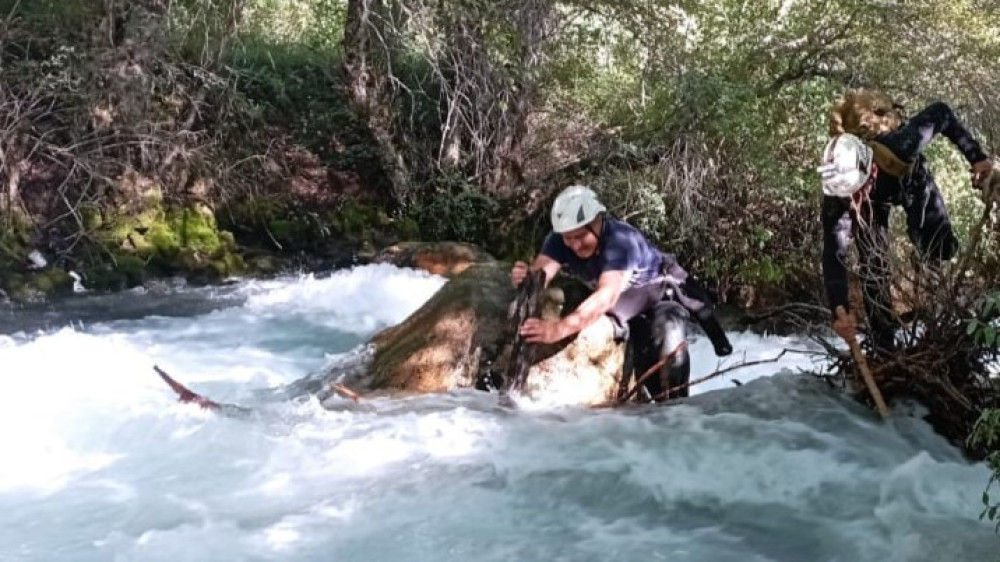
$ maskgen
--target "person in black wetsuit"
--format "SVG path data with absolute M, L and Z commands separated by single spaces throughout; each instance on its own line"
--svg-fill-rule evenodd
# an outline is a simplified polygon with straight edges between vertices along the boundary
M 895 333 L 898 326 L 893 314 L 890 289 L 891 275 L 888 264 L 890 209 L 897 204 L 906 212 L 908 234 L 920 257 L 933 265 L 950 259 L 957 253 L 958 245 L 943 199 L 922 151 L 939 133 L 957 147 L 971 166 L 972 182 L 977 186 L 992 173 L 992 161 L 945 103 L 934 102 L 905 122 L 897 113 L 899 106 L 875 103 L 867 117 L 854 115 L 842 101 L 834 110 L 831 128 L 832 137 L 824 150 L 821 174 L 824 195 L 822 203 L 823 275 L 830 308 L 834 315 L 833 329 L 841 337 L 852 340 L 856 334 L 856 325 L 850 313 L 846 259 L 852 237 L 857 236 L 863 298 L 875 350 L 888 351 L 895 349 Z
M 527 319 L 519 331 L 529 343 L 554 343 L 577 333 L 607 314 L 614 324 L 618 341 L 629 339 L 632 347 L 632 362 L 636 373 L 642 374 L 685 342 L 687 321 L 692 315 L 712 341 L 717 356 L 732 353 L 732 347 L 715 315 L 710 297 L 678 263 L 673 255 L 662 253 L 636 228 L 609 215 L 592 190 L 582 186 L 571 186 L 561 192 L 554 202 L 551 214 L 553 230 L 544 241 L 541 251 L 530 266 L 524 262 L 515 262 L 511 274 L 512 285 L 518 286 L 531 268 L 545 270 L 547 283 L 564 267 L 571 273 L 581 278 L 593 291 L 576 309 L 559 320 Z M 689 356 L 686 349 L 675 355 L 670 363 L 661 368 L 660 377 L 651 377 L 647 388 L 652 396 L 670 398 L 688 396 L 688 387 L 664 394 L 664 390 L 687 384 L 690 374 Z

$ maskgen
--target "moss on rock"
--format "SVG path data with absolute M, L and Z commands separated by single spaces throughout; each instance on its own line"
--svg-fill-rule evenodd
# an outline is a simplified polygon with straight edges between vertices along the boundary
M 195 282 L 211 283 L 244 271 L 246 266 L 238 254 L 234 237 L 228 232 L 220 231 L 213 211 L 208 206 L 198 203 L 186 206 L 163 206 L 157 201 L 147 201 L 149 207 L 137 214 L 121 210 L 113 216 L 104 215 L 100 222 L 105 227 L 98 231 L 97 238 L 110 258 L 107 263 L 100 263 L 86 271 L 85 276 L 89 287 L 100 290 L 118 290 L 142 284 L 147 278 L 165 275 L 182 275 Z
M 43 301 L 52 296 L 62 296 L 72 293 L 73 280 L 64 269 L 52 267 L 48 267 L 41 270 L 21 273 L 8 272 L 0 277 L 0 286 L 10 299 L 16 302 L 36 302 Z
M 84 271 L 84 283 L 88 289 L 99 291 L 113 291 L 122 290 L 143 284 L 151 275 L 147 262 L 138 256 L 124 253 L 115 254 L 113 261 L 99 264 Z
M 285 195 L 267 195 L 258 198 L 231 203 L 219 213 L 221 228 L 232 231 L 242 245 L 260 248 L 273 248 L 287 254 L 298 252 L 323 256 L 330 254 L 330 247 L 347 241 L 351 246 L 375 248 L 386 244 L 385 237 L 400 239 L 400 225 L 379 205 L 364 200 L 344 198 L 325 206 L 307 207 Z M 407 221 L 402 230 L 409 239 L 419 239 L 415 221 Z
M 60 268 L 48 266 L 41 269 L 28 269 L 29 254 L 32 250 L 31 243 L 31 226 L 16 215 L 10 215 L 0 229 L 0 289 L 12 300 L 19 302 L 31 302 L 45 300 L 48 296 L 68 293 L 72 291 L 72 280 L 66 271 Z

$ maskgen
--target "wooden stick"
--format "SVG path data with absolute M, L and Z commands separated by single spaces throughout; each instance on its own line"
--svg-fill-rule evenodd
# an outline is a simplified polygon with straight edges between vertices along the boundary
M 656 400 L 665 396 L 667 392 L 673 391 L 698 384 L 738 369 L 756 365 L 775 362 L 789 352 L 797 352 L 794 350 L 784 349 L 775 357 L 768 359 L 759 360 L 737 364 L 726 368 L 715 371 L 705 376 L 685 384 L 670 388 L 653 399 Z M 595 408 L 611 408 L 619 406 L 626 401 L 622 401 L 610 403 L 604 403 L 593 406 Z M 657 365 L 661 366 L 665 362 L 661 360 Z M 646 372 L 651 372 L 652 370 Z
M 984 200 L 984 209 L 979 221 L 971 232 L 970 238 L 965 250 L 961 255 L 956 266 L 954 278 L 957 286 L 964 277 L 964 273 L 969 260 L 977 250 L 982 237 L 983 230 L 989 225 L 993 208 L 995 204 L 995 197 L 994 190 L 1000 190 L 1000 170 L 994 169 L 989 177 L 985 178 L 981 187 Z
M 696 385 L 735 370 L 746 367 L 769 363 L 773 363 L 777 361 L 786 354 L 789 350 L 785 349 L 773 358 L 740 363 L 726 368 L 715 371 L 705 376 L 676 387 L 671 388 L 654 398 L 654 400 L 665 397 L 667 393 Z
M 336 392 L 341 396 L 352 400 L 357 403 L 361 402 L 360 401 L 360 395 L 353 391 L 345 385 L 338 383 L 330 383 L 330 388 Z
M 984 229 L 990 222 L 993 205 L 991 201 L 988 201 L 979 220 L 971 232 L 970 239 L 956 266 L 954 278 L 956 279 L 956 284 L 960 283 L 972 254 L 977 251 L 982 237 L 982 233 Z
M 535 362 L 535 355 L 538 345 L 526 342 L 520 332 L 521 325 L 529 318 L 539 318 L 541 314 L 541 294 L 545 287 L 546 274 L 543 269 L 531 270 L 518 287 L 516 299 L 508 316 L 508 333 L 512 342 L 508 363 L 504 371 L 501 395 L 510 391 L 523 391 L 531 367 Z
M 215 411 L 227 416 L 234 417 L 246 417 L 252 413 L 252 410 L 244 407 L 225 403 L 219 403 L 192 391 L 177 381 L 158 366 L 154 365 L 153 369 L 177 394 L 180 402 L 185 403 L 193 403 L 198 405 L 204 409 Z
M 852 336 L 849 338 L 844 338 L 848 345 L 856 365 L 861 373 L 863 379 L 874 401 L 878 411 L 883 420 L 888 419 L 888 409 L 879 389 L 870 370 L 863 352 L 856 338 Z M 846 316 L 847 312 L 841 305 L 836 309 L 838 318 Z
M 216 410 L 221 408 L 220 404 L 201 395 L 192 391 L 177 381 L 158 366 L 154 365 L 153 369 L 176 393 L 180 402 L 185 403 L 194 403 L 205 409 Z

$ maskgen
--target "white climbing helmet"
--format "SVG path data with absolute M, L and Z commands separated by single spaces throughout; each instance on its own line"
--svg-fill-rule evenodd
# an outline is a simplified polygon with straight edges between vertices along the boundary
M 832 137 L 824 149 L 822 159 L 822 165 L 816 169 L 820 174 L 823 191 L 825 195 L 837 197 L 849 197 L 863 187 L 873 174 L 873 156 L 872 149 L 859 138 L 851 134 L 843 133 Z
M 551 212 L 551 219 L 553 230 L 557 233 L 564 233 L 585 226 L 595 219 L 599 214 L 606 211 L 606 207 L 598 200 L 596 194 L 589 188 L 579 185 L 573 185 L 563 190 L 554 201 Z

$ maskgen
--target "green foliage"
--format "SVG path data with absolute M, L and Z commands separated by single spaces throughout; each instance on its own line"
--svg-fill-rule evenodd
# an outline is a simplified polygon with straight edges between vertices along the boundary
M 992 474 L 982 496 L 983 510 L 980 517 L 995 522 L 1000 532 L 1000 502 L 991 495 L 991 490 L 1000 480 L 1000 408 L 988 408 L 982 412 L 968 440 L 968 444 L 973 450 L 987 451 L 986 463 Z M 1000 316 L 1000 292 L 995 292 L 983 296 L 977 307 L 977 315 L 967 323 L 967 333 L 972 336 L 974 342 L 992 353 L 995 360 L 1000 353 L 1000 330 L 998 330 L 997 320 Z
M 271 44 L 296 45 L 317 52 L 335 52 L 339 50 L 343 35 L 346 2 L 342 0 L 251 0 L 246 11 L 247 26 L 244 31 L 247 36 L 260 38 Z
M 1000 409 L 989 409 L 984 411 L 977 422 L 975 429 L 970 437 L 970 446 L 978 448 L 985 448 L 993 451 L 986 457 L 986 463 L 992 474 L 986 488 L 983 492 L 982 497 L 983 510 L 979 518 L 996 522 L 996 529 L 1000 532 L 1000 500 L 996 500 L 991 491 L 996 484 L 1000 482 Z
M 996 319 L 1000 317 L 1000 291 L 984 296 L 979 304 L 976 317 L 967 322 L 967 334 L 972 336 L 975 343 L 993 350 L 1000 350 L 1000 331 L 996 324 Z
M 1000 112 L 980 94 L 1000 87 L 1000 76 L 993 69 L 1000 56 L 997 24 L 1000 5 L 965 0 L 949 3 L 922 0 L 904 3 L 845 0 L 826 2 L 739 2 L 728 0 L 677 2 L 663 0 L 636 5 L 610 2 L 588 3 L 585 9 L 566 8 L 573 15 L 551 49 L 549 103 L 561 113 L 581 116 L 614 130 L 639 153 L 657 147 L 683 147 L 683 151 L 668 150 L 662 160 L 644 167 L 605 168 L 581 181 L 609 187 L 619 209 L 660 241 L 691 256 L 709 256 L 699 265 L 731 284 L 783 284 L 811 277 L 818 261 L 819 196 L 814 164 L 825 139 L 829 106 L 846 87 L 863 85 L 883 90 L 915 111 L 935 99 L 947 100 L 981 139 L 1000 138 Z M 927 157 L 943 188 L 960 235 L 977 222 L 982 208 L 968 184 L 968 165 L 946 140 L 936 140 Z M 950 60 L 947 65 L 927 64 L 932 60 Z M 691 170 L 710 170 L 699 178 Z M 762 240 L 759 228 L 771 234 Z
M 389 218 L 382 210 L 375 206 L 352 199 L 343 199 L 338 204 L 328 220 L 333 229 L 339 233 L 364 238 L 371 234 L 372 229 L 389 226 Z
M 416 219 L 422 233 L 429 241 L 459 241 L 482 244 L 487 240 L 498 221 L 499 206 L 496 201 L 479 191 L 476 187 L 460 177 L 447 174 L 431 184 L 429 193 L 424 201 L 410 210 L 410 216 Z
M 678 226 L 685 227 L 675 220 L 675 215 L 667 205 L 654 169 L 645 169 L 636 171 L 609 169 L 604 173 L 591 178 L 587 184 L 598 193 L 602 201 L 614 215 L 624 219 L 644 232 L 648 233 L 657 242 L 666 243 L 679 237 Z
M 234 232 L 241 244 L 256 247 L 276 248 L 290 252 L 313 251 L 329 237 L 330 232 L 325 222 L 317 219 L 290 197 L 284 195 L 262 196 L 231 201 L 218 213 L 220 228 Z
M 287 195 L 262 195 L 231 202 L 218 213 L 221 230 L 234 232 L 241 245 L 253 247 L 275 249 L 292 254 L 303 252 L 317 254 L 326 253 L 330 246 L 358 242 L 372 244 L 375 233 L 394 233 L 405 238 L 415 239 L 417 226 L 410 220 L 393 221 L 381 207 L 372 203 L 352 198 L 340 198 L 335 203 L 322 207 L 307 205 Z
M 370 186 L 378 183 L 377 173 L 380 169 L 379 153 L 370 133 L 359 117 L 350 107 L 339 72 L 340 56 L 335 52 L 323 52 L 298 44 L 273 43 L 261 36 L 245 35 L 239 48 L 227 54 L 226 63 L 237 76 L 237 91 L 245 96 L 254 109 L 254 120 L 258 125 L 279 126 L 290 134 L 292 140 L 315 155 L 325 164 L 335 169 L 357 171 Z
M 199 66 L 214 67 L 225 53 L 229 42 L 234 38 L 242 18 L 241 8 L 244 0 L 177 0 L 172 4 L 168 13 L 169 34 L 179 56 Z
M 51 45 L 70 44 L 80 45 L 89 43 L 96 34 L 99 20 L 104 11 L 104 2 L 100 0 L 75 0 L 71 2 L 60 0 L 0 0 L 0 14 L 4 17 L 11 16 L 17 25 L 14 30 L 20 29 L 25 30 L 30 29 L 47 30 L 47 34 L 38 37 L 42 43 Z M 29 45 L 21 43 L 21 47 L 26 49 L 37 48 L 39 45 Z M 28 38 L 23 35 L 14 32 L 14 39 Z M 32 36 L 32 43 L 37 42 L 36 38 Z
M 72 280 L 64 269 L 50 265 L 40 270 L 26 270 L 29 252 L 34 248 L 31 239 L 32 226 L 21 215 L 13 214 L 6 221 L 0 222 L 0 291 L 16 302 L 39 301 L 53 295 L 64 295 L 71 292 Z
M 885 90 L 914 110 L 934 99 L 947 100 L 983 138 L 1000 138 L 1000 112 L 984 92 L 1000 91 L 1000 75 L 992 68 L 1000 57 L 1000 6 L 975 0 L 894 2 L 845 0 L 807 2 L 712 0 L 593 1 L 559 3 L 541 40 L 533 43 L 517 2 L 397 0 L 372 4 L 372 24 L 382 34 L 369 54 L 393 72 L 377 99 L 399 159 L 415 185 L 388 213 L 397 218 L 389 227 L 410 236 L 477 241 L 522 252 L 522 240 L 499 233 L 500 225 L 523 220 L 525 237 L 540 238 L 545 216 L 522 217 L 516 206 L 500 219 L 493 172 L 510 156 L 525 174 L 505 180 L 517 189 L 555 191 L 566 182 L 552 163 L 591 158 L 598 163 L 572 175 L 572 180 L 596 186 L 614 211 L 727 284 L 787 284 L 813 275 L 819 255 L 815 157 L 825 138 L 827 107 L 846 86 L 865 85 Z M 66 121 L 74 128 L 88 128 L 92 101 L 146 90 L 125 81 L 100 83 L 100 62 L 111 60 L 106 16 L 113 10 L 141 34 L 128 38 L 163 37 L 172 50 L 146 42 L 157 63 L 141 68 L 155 96 L 134 100 L 134 131 L 180 118 L 164 108 L 172 98 L 193 99 L 194 91 L 215 83 L 199 111 L 208 143 L 185 152 L 206 159 L 200 165 L 213 171 L 225 206 L 248 223 L 223 222 L 243 237 L 240 228 L 275 236 L 291 247 L 338 232 L 359 236 L 386 222 L 382 214 L 344 207 L 339 214 L 291 201 L 288 187 L 303 159 L 314 169 L 357 171 L 364 190 L 381 190 L 388 164 L 365 120 L 352 109 L 342 71 L 346 0 L 182 0 L 169 3 L 35 0 L 19 2 L 11 20 L 10 44 L 31 45 L 27 56 L 8 48 L 4 78 L 37 87 L 80 110 Z M 967 165 L 946 141 L 938 140 L 928 154 L 960 235 L 976 224 L 982 208 L 968 186 Z M 545 138 L 529 127 L 530 146 L 508 155 L 497 144 L 525 91 L 533 126 L 542 121 L 555 134 Z M 88 230 L 105 228 L 96 198 L 85 198 L 80 210 Z M 444 162 L 445 127 L 459 131 L 455 162 Z M 171 226 L 148 235 L 161 245 L 175 244 L 182 229 Z M 137 159 L 156 167 L 158 157 L 142 148 Z M 9 12 L 15 1 L 0 0 L 0 14 Z M 145 26 L 144 13 L 166 14 Z M 985 240 L 989 252 L 998 253 L 996 242 Z M 198 245 L 200 233 L 186 233 Z

